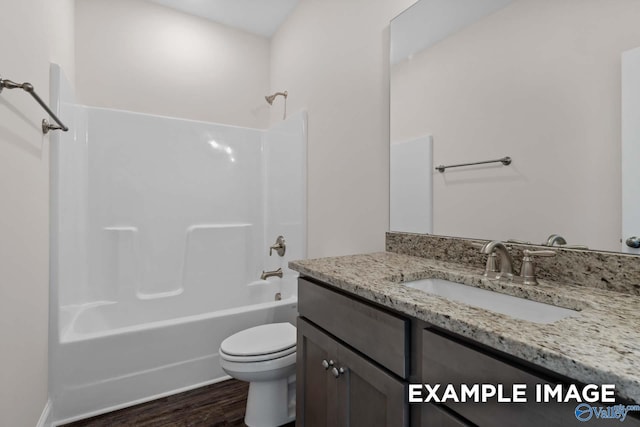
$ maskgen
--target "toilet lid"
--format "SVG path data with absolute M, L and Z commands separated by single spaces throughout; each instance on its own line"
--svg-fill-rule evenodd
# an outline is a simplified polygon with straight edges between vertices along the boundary
M 289 323 L 275 323 L 271 324 L 262 325 L 244 330 L 233 335 L 225 339 L 219 348 L 225 353 L 234 356 L 256 356 L 279 352 L 295 347 L 296 343 L 296 328 Z

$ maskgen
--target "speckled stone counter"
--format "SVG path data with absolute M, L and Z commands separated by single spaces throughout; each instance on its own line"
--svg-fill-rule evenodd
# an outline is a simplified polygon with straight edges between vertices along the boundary
M 345 291 L 445 329 L 584 383 L 614 384 L 619 395 L 640 404 L 640 297 L 613 291 L 540 280 L 539 286 L 521 285 L 486 279 L 481 276 L 483 269 L 431 259 L 388 252 L 295 261 L 288 265 L 292 269 Z M 550 324 L 539 324 L 517 319 L 435 296 L 404 286 L 399 282 L 415 280 L 424 278 L 441 278 L 568 308 L 580 310 L 579 316 L 563 319 Z
M 536 258 L 537 277 L 570 284 L 632 294 L 640 296 L 640 256 L 620 253 L 589 250 L 566 249 L 558 246 L 553 247 L 508 243 L 514 262 L 515 271 L 519 271 L 522 249 L 554 249 L 556 256 L 548 258 Z M 486 240 L 472 239 L 424 234 L 390 232 L 386 233 L 386 251 L 438 260 L 446 260 L 465 265 L 473 265 L 483 269 L 487 258 L 469 243 L 473 242 L 486 243 Z

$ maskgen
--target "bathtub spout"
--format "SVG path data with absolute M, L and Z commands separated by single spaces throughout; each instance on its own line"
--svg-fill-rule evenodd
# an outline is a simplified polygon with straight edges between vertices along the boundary
M 263 271 L 261 276 L 261 280 L 265 280 L 269 277 L 277 277 L 282 278 L 283 276 L 282 268 L 278 268 L 277 270 L 273 271 Z

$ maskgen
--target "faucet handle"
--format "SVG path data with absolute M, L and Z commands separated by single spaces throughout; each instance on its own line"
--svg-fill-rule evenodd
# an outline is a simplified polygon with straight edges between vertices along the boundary
M 556 255 L 556 251 L 552 250 L 530 250 L 526 249 L 522 251 L 525 257 L 535 256 L 550 257 L 551 257 Z
M 274 245 L 270 246 L 269 251 L 269 256 L 271 256 L 274 249 L 275 249 L 277 254 L 281 257 L 283 257 L 285 253 L 286 249 L 286 245 L 284 237 L 282 235 L 278 236 Z
M 588 250 L 589 248 L 588 246 L 584 245 L 559 245 L 558 247 L 562 249 L 573 249 Z
M 497 275 L 499 270 L 498 267 L 498 258 L 494 249 L 488 256 L 486 263 L 485 270 L 483 276 L 491 278 L 495 278 Z M 474 242 L 470 242 L 471 246 L 476 248 L 481 249 L 485 246 L 485 243 Z
M 529 241 L 520 240 L 516 239 L 509 239 L 505 242 L 507 243 L 522 244 L 531 245 L 533 244 Z
M 499 270 L 498 265 L 498 257 L 495 251 L 488 255 L 488 256 L 484 271 L 483 276 L 490 278 L 495 278 L 498 274 Z
M 537 278 L 535 272 L 535 265 L 534 256 L 547 257 L 551 257 L 556 255 L 556 251 L 550 250 L 528 250 L 526 249 L 522 251 L 524 255 L 520 275 L 520 280 L 523 284 L 530 285 L 534 285 L 538 284 Z

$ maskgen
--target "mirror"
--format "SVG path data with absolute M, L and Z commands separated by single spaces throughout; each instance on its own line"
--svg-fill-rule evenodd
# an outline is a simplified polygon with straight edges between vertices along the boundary
M 462 237 L 505 240 L 514 239 L 539 244 L 555 233 L 562 235 L 569 245 L 585 245 L 592 249 L 620 251 L 622 207 L 621 164 L 621 53 L 640 46 L 640 9 L 637 0 L 420 0 L 391 22 L 390 122 L 391 178 L 391 230 L 423 232 Z M 506 156 L 513 158 L 512 164 L 490 163 L 435 171 L 434 166 L 497 160 Z

